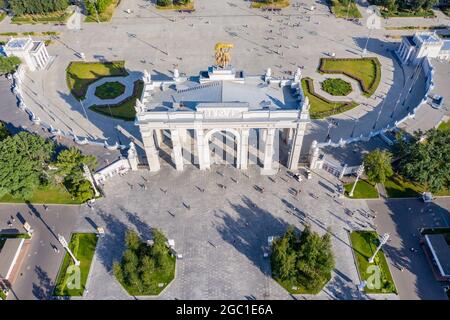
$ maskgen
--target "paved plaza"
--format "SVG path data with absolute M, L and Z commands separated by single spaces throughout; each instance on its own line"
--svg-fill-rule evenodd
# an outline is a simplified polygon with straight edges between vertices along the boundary
M 107 181 L 104 189 L 105 197 L 96 201 L 92 209 L 88 206 L 48 206 L 47 211 L 43 205 L 0 205 L 0 229 L 11 229 L 6 223 L 16 216 L 13 228 L 21 229 L 19 217 L 24 217 L 35 230 L 31 245 L 9 299 L 41 299 L 50 297 L 62 256 L 53 252 L 53 245 L 59 246 L 55 234 L 62 233 L 67 239 L 72 232 L 95 232 L 97 226 L 105 227 L 106 235 L 99 241 L 83 299 L 132 299 L 112 276 L 112 263 L 120 260 L 124 247 L 125 230 L 134 229 L 145 239 L 150 239 L 152 227 L 160 228 L 169 239 L 175 239 L 175 251 L 183 256 L 177 260 L 176 279 L 159 297 L 139 297 L 139 299 L 380 299 L 444 299 L 443 289 L 435 279 L 423 253 L 410 253 L 410 247 L 418 247 L 417 228 L 425 226 L 447 226 L 449 221 L 450 198 L 442 198 L 434 204 L 426 206 L 418 200 L 353 200 L 337 198 L 335 190 L 338 180 L 333 176 L 324 172 L 315 172 L 311 180 L 304 180 L 299 183 L 282 170 L 275 176 L 261 176 L 256 165 L 243 172 L 229 166 L 214 166 L 211 171 L 201 172 L 191 166 L 180 174 L 165 164 L 159 173 L 152 174 L 147 171 L 132 172 L 123 177 L 117 176 Z M 289 224 L 301 231 L 306 223 L 322 235 L 330 227 L 336 264 L 331 280 L 318 295 L 290 295 L 271 278 L 269 260 L 263 256 L 267 249 L 267 237 L 282 235 Z M 399 295 L 363 295 L 357 289 L 359 280 L 348 236 L 349 230 L 374 229 L 381 233 L 389 231 L 391 238 L 385 250 Z M 402 266 L 407 269 L 400 272 Z
M 195 13 L 159 12 L 148 1 L 136 0 L 120 4 L 110 24 L 83 23 L 81 29 L 39 25 L 33 26 L 15 26 L 4 24 L 5 32 L 12 28 L 27 31 L 52 30 L 62 32 L 48 49 L 53 58 L 46 70 L 35 72 L 32 77 L 27 75 L 24 92 L 26 103 L 41 120 L 65 131 L 73 132 L 79 136 L 99 140 L 107 139 L 109 144 L 126 143 L 131 135 L 140 140 L 139 129 L 131 122 L 111 118 L 96 113 L 83 106 L 70 95 L 66 83 L 66 69 L 70 61 L 80 61 L 80 53 L 84 53 L 87 61 L 125 60 L 127 69 L 132 72 L 140 73 L 147 69 L 156 80 L 171 77 L 176 66 L 182 74 L 195 75 L 213 63 L 213 45 L 220 40 L 234 43 L 232 65 L 250 75 L 262 75 L 269 66 L 275 76 L 282 76 L 301 67 L 303 76 L 322 79 L 317 72 L 320 57 L 327 57 L 329 53 L 335 53 L 337 57 L 360 58 L 368 36 L 367 28 L 350 21 L 335 18 L 324 4 L 311 1 L 297 2 L 301 6 L 284 9 L 282 14 L 271 14 L 249 9 L 244 1 L 234 0 L 224 3 L 215 1 L 197 0 Z M 368 133 L 386 126 L 402 118 L 420 101 L 424 91 L 424 85 L 421 79 L 410 79 L 414 68 L 399 65 L 393 54 L 399 41 L 384 37 L 391 31 L 381 29 L 372 31 L 368 46 L 368 55 L 378 57 L 382 66 L 382 78 L 379 87 L 372 98 L 359 97 L 360 106 L 335 117 L 340 127 L 331 129 L 330 134 L 332 141 Z M 306 154 L 312 140 L 324 141 L 328 132 L 328 123 L 322 120 L 313 122 L 308 129 L 302 153 Z M 415 90 L 408 96 L 406 103 L 397 103 L 404 88 L 408 89 L 413 84 Z M 307 9 L 313 3 L 317 9 L 312 12 Z M 445 23 L 446 19 L 440 16 L 436 22 Z M 123 129 L 120 133 L 116 128 L 117 124 Z M 384 106 L 381 102 L 386 95 L 386 102 Z
M 337 258 L 333 279 L 319 295 L 304 297 L 308 299 L 348 299 L 365 298 L 355 289 L 359 281 L 349 244 L 348 230 L 355 228 L 370 228 L 372 224 L 364 214 L 368 209 L 364 201 L 345 201 L 345 208 L 340 204 L 344 201 L 333 197 L 336 181 L 332 176 L 322 177 L 315 174 L 312 180 L 300 183 L 287 175 L 284 170 L 272 177 L 261 176 L 255 166 L 244 173 L 230 167 L 216 166 L 210 172 L 202 173 L 192 167 L 179 174 L 165 165 L 158 174 L 152 175 L 146 172 L 129 173 L 125 179 L 119 177 L 109 180 L 105 187 L 106 197 L 96 202 L 94 210 L 86 209 L 84 215 L 95 224 L 106 228 L 106 236 L 100 240 L 85 299 L 115 299 L 130 298 L 117 283 L 111 275 L 112 262 L 121 258 L 125 229 L 134 228 L 145 239 L 150 237 L 150 227 L 160 228 L 168 238 L 175 240 L 175 250 L 184 256 L 177 261 L 177 278 L 159 298 L 164 299 L 286 299 L 302 297 L 292 297 L 274 281 L 270 277 L 269 259 L 263 257 L 267 249 L 267 237 L 282 235 L 289 224 L 294 225 L 299 230 L 303 229 L 305 223 L 311 224 L 314 230 L 322 234 L 330 227 L 332 235 L 333 249 Z M 351 217 L 348 210 L 353 210 L 358 213 Z M 293 196 L 298 189 L 302 190 L 298 196 Z M 265 189 L 262 194 L 259 188 Z
M 57 239 L 57 233 L 69 238 L 72 232 L 95 232 L 97 227 L 105 228 L 105 236 L 99 239 L 83 299 L 221 299 L 300 299 L 322 300 L 381 299 L 446 299 L 443 288 L 434 278 L 429 263 L 419 245 L 418 228 L 450 225 L 450 198 L 440 198 L 432 204 L 425 204 L 418 199 L 388 200 L 382 197 L 374 200 L 353 200 L 337 196 L 338 178 L 322 170 L 314 171 L 310 180 L 297 181 L 277 162 L 277 173 L 272 176 L 261 175 L 259 165 L 264 155 L 254 144 L 249 145 L 251 160 L 248 170 L 239 170 L 216 157 L 211 160 L 211 169 L 203 171 L 191 165 L 196 151 L 190 152 L 195 140 L 190 136 L 183 142 L 182 171 L 175 170 L 171 155 L 174 148 L 165 142 L 160 145 L 161 171 L 155 172 L 141 169 L 108 178 L 103 186 L 103 196 L 92 205 L 73 206 L 32 204 L 0 204 L 0 231 L 16 229 L 23 233 L 23 222 L 27 221 L 35 231 L 18 276 L 7 299 L 50 299 L 54 284 L 64 253 Z M 82 52 L 88 61 L 124 60 L 129 76 L 118 80 L 127 87 L 122 97 L 105 102 L 114 103 L 132 94 L 134 81 L 147 69 L 154 80 L 171 79 L 176 67 L 183 77 L 196 75 L 214 63 L 214 45 L 218 42 L 233 42 L 232 65 L 247 75 L 263 75 L 268 67 L 276 77 L 288 77 L 300 67 L 303 77 L 312 77 L 318 93 L 332 99 L 319 85 L 327 76 L 316 71 L 321 57 L 360 58 L 369 33 L 365 25 L 333 17 L 325 3 L 312 0 L 290 2 L 294 5 L 278 14 L 249 9 L 247 0 L 218 1 L 195 0 L 195 13 L 159 11 L 147 0 L 121 1 L 110 24 L 80 23 L 84 16 L 78 10 L 67 26 L 33 25 L 11 25 L 7 17 L 1 25 L 3 32 L 60 31 L 47 50 L 53 58 L 45 70 L 25 73 L 22 88 L 27 106 L 44 122 L 64 131 L 94 140 L 125 144 L 132 140 L 142 153 L 142 136 L 134 122 L 115 119 L 91 111 L 88 106 L 102 102 L 94 94 L 95 88 L 108 80 L 100 79 L 89 88 L 84 105 L 70 94 L 66 80 L 66 69 L 71 61 L 81 61 Z M 367 46 L 368 56 L 380 59 L 382 73 L 379 87 L 371 98 L 362 96 L 357 82 L 344 75 L 328 75 L 349 81 L 354 91 L 341 101 L 353 99 L 359 103 L 358 107 L 333 117 L 335 126 L 329 126 L 328 120 L 313 120 L 308 126 L 302 148 L 303 160 L 313 140 L 324 142 L 328 132 L 333 142 L 378 130 L 403 118 L 421 101 L 426 89 L 426 75 L 421 72 L 415 77 L 415 67 L 400 64 L 394 53 L 405 30 L 372 30 Z M 290 224 L 301 232 L 307 224 L 321 234 L 330 231 L 336 263 L 331 280 L 318 295 L 291 295 L 271 278 L 268 237 L 282 235 Z M 144 240 L 151 239 L 151 228 L 157 228 L 175 242 L 175 251 L 183 256 L 177 262 L 175 280 L 157 297 L 131 297 L 112 275 L 113 262 L 121 260 L 126 230 L 135 229 Z M 351 230 L 375 230 L 380 234 L 387 232 L 392 236 L 384 249 L 399 295 L 366 295 L 356 289 L 360 282 L 349 238 Z M 2 77 L 0 81 L 0 117 L 14 133 L 24 129 L 51 138 L 51 132 L 31 123 L 29 115 L 21 111 L 11 90 L 12 81 Z M 331 160 L 353 166 L 360 165 L 362 153 L 388 145 L 379 136 L 368 143 L 354 143 L 341 148 L 323 148 Z M 448 107 L 437 110 L 425 103 L 414 118 L 402 124 L 410 131 L 433 127 L 450 114 Z M 93 145 L 77 145 L 83 153 L 96 155 L 100 169 L 122 157 L 121 152 Z M 382 26 L 421 26 L 450 25 L 448 18 L 439 13 L 435 19 L 388 19 Z M 435 87 L 432 93 L 443 95 L 448 103 L 450 97 L 447 91 L 450 67 L 436 62 Z M 367 2 L 359 1 L 357 5 L 365 18 Z M 72 140 L 62 137 L 60 143 L 67 146 L 76 145 Z M 283 165 L 287 152 L 280 155 Z M 307 9 L 312 5 L 317 6 L 313 12 Z

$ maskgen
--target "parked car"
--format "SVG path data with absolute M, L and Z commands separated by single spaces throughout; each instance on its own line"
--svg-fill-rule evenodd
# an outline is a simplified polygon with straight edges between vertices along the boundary
M 312 172 L 308 169 L 306 169 L 306 176 L 308 180 L 312 178 Z
M 431 192 L 423 192 L 422 197 L 423 201 L 426 203 L 432 202 L 433 201 L 433 197 Z

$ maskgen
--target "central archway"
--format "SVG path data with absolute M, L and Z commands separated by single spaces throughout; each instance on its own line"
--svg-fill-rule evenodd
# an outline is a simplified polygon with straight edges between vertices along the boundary
M 211 154 L 214 153 L 217 157 L 217 153 L 222 147 L 221 151 L 223 152 L 222 157 L 222 160 L 225 160 L 225 164 L 229 160 L 228 153 L 230 139 L 227 139 L 227 134 L 230 134 L 234 137 L 233 142 L 233 147 L 232 147 L 234 155 L 233 156 L 234 160 L 232 164 L 237 168 L 241 167 L 240 166 L 240 145 L 241 135 L 237 130 L 229 128 L 223 129 L 217 128 L 209 131 L 205 134 L 204 139 L 205 151 L 204 158 L 206 167 L 210 169 L 211 161 Z M 212 139 L 215 134 L 222 134 L 222 141 L 221 146 L 216 145 Z M 224 144 L 223 139 L 227 140 Z

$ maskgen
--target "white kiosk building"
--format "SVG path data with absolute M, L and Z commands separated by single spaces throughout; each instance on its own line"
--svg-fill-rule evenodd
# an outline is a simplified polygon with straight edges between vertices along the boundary
M 227 163 L 245 170 L 249 164 L 259 164 L 262 168 L 262 174 L 275 174 L 280 161 L 281 151 L 286 146 L 288 156 L 286 164 L 289 169 L 294 170 L 298 168 L 299 159 L 306 127 L 310 120 L 308 99 L 304 97 L 301 87 L 301 73 L 299 68 L 292 79 L 273 78 L 269 68 L 264 76 L 245 76 L 243 71 L 238 71 L 226 64 L 221 66 L 217 65 L 201 72 L 198 77 L 182 78 L 176 69 L 172 79 L 161 81 L 154 80 L 146 70 L 143 77 L 144 87 L 141 99 L 136 102 L 136 123 L 140 128 L 147 161 L 151 171 L 159 171 L 161 156 L 166 155 L 177 170 L 183 170 L 184 163 L 197 164 L 200 170 L 210 169 L 213 163 Z M 218 155 L 220 148 L 227 155 L 225 160 Z M 163 141 L 169 142 L 166 148 Z
M 48 53 L 44 41 L 34 41 L 29 37 L 27 38 L 12 38 L 5 44 L 4 49 L 6 55 L 9 56 L 13 55 L 19 57 L 28 67 L 32 71 L 43 69 L 46 67 L 49 61 L 50 57 Z
M 439 35 L 434 32 L 418 32 L 411 36 L 404 36 L 400 45 L 396 52 L 402 63 L 411 63 L 414 65 L 418 64 L 424 57 L 441 59 L 442 60 L 450 61 L 450 40 L 442 39 Z

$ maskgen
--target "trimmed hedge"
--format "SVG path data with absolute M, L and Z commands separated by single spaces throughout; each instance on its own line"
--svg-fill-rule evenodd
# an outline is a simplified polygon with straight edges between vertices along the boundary
M 352 58 L 321 58 L 319 68 L 319 72 L 323 73 L 336 74 L 344 74 L 356 80 L 359 84 L 361 89 L 366 96 L 370 97 L 377 89 L 381 79 L 381 64 L 377 58 L 372 57 L 370 58 L 360 58 L 356 59 Z M 335 70 L 323 67 L 326 61 L 371 61 L 375 66 L 375 77 L 371 84 L 367 87 L 363 80 L 354 74 L 347 72 L 343 70 Z
M 358 105 L 355 101 L 350 102 L 338 101 L 331 101 L 322 96 L 317 94 L 314 90 L 313 79 L 309 78 L 310 77 L 306 77 L 301 80 L 305 82 L 308 93 L 305 93 L 306 96 L 308 94 L 313 96 L 317 99 L 321 100 L 325 103 L 332 105 L 336 104 L 336 108 L 331 109 L 326 111 L 311 111 L 312 105 L 310 109 L 310 117 L 313 119 L 319 119 L 344 112 L 354 108 Z

